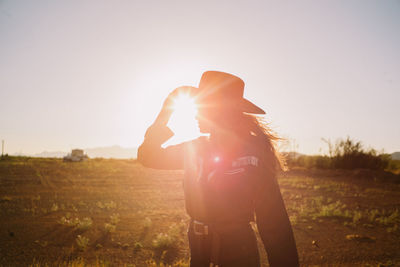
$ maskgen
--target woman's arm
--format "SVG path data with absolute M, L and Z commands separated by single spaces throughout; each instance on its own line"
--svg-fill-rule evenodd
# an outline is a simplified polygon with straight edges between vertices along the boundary
M 137 157 L 138 161 L 146 167 L 158 169 L 183 169 L 183 164 L 184 144 L 173 145 L 166 148 L 162 148 L 161 145 L 173 135 L 172 131 L 168 127 L 164 125 L 153 124 L 153 125 L 149 127 L 146 133 L 144 141 L 138 149 L 138 153 Z
M 183 156 L 185 143 L 163 148 L 160 146 L 173 136 L 173 132 L 166 126 L 170 118 L 173 111 L 173 100 L 179 93 L 188 91 L 192 87 L 180 87 L 172 91 L 164 102 L 163 106 L 154 123 L 147 129 L 144 140 L 138 149 L 138 154 L 137 158 L 140 163 L 147 167 L 159 169 L 183 169 Z
M 279 266 L 292 267 L 299 266 L 298 254 L 292 229 L 276 178 L 271 175 L 266 175 L 265 173 L 260 176 L 262 184 L 263 183 L 256 197 L 255 208 L 257 226 L 263 243 L 268 255 L 269 262 L 271 267 L 281 267 Z

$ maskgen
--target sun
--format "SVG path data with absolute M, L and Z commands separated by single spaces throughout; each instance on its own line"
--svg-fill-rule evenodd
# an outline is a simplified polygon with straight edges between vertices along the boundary
M 186 93 L 180 93 L 177 97 L 173 99 L 173 110 L 178 113 L 185 113 L 189 115 L 194 117 L 197 113 L 197 109 L 194 98 L 190 96 Z
M 186 93 L 180 93 L 173 99 L 173 103 L 172 107 L 173 109 L 173 113 L 168 124 L 169 128 L 176 134 L 168 144 L 178 143 L 196 138 L 200 135 L 196 119 L 195 118 L 197 114 L 197 109 L 195 99 Z

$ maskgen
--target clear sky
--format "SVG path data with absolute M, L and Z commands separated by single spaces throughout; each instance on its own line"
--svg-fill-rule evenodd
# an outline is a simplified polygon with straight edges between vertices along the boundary
M 389 152 L 400 151 L 400 1 L 355 1 L 172 1 L 0 1 L 0 138 L 5 140 L 7 153 L 29 153 L 114 145 L 133 147 L 141 143 L 145 131 L 157 114 L 164 99 L 173 88 L 182 85 L 197 86 L 202 72 L 208 70 L 220 70 L 238 75 L 246 82 L 245 96 L 264 109 L 273 129 L 298 145 L 297 151 L 311 154 L 327 148 L 320 138 L 335 140 L 347 135 L 369 146 Z

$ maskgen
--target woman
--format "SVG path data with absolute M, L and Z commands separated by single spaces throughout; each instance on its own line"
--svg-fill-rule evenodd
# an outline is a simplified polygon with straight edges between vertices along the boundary
M 258 229 L 268 255 L 270 266 L 277 266 L 281 267 L 298 266 L 298 256 L 292 230 L 275 175 L 282 165 L 272 143 L 277 139 L 269 131 L 253 114 L 266 114 L 263 110 L 243 98 L 244 83 L 240 78 L 224 72 L 208 71 L 203 74 L 198 88 L 192 87 L 181 87 L 174 90 L 165 101 L 162 110 L 153 124 L 146 132 L 145 139 L 138 151 L 138 160 L 146 167 L 162 169 L 184 169 L 184 186 L 186 210 L 191 218 L 188 233 L 191 257 L 190 266 L 195 267 L 218 266 L 223 267 L 244 266 L 260 266 L 260 262 L 255 234 L 250 224 L 251 221 L 256 221 Z M 183 91 L 195 97 L 198 108 L 197 118 L 200 132 L 211 134 L 188 142 L 164 148 L 160 146 L 173 135 L 167 124 L 172 112 L 172 100 Z

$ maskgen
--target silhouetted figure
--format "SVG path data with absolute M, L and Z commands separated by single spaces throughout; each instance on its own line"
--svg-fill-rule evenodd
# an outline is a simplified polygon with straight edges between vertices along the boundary
M 153 124 L 146 132 L 145 139 L 138 151 L 138 159 L 144 166 L 160 169 L 184 169 L 184 186 L 186 210 L 191 218 L 188 233 L 191 257 L 190 266 L 195 267 L 199 266 L 244 267 L 260 266 L 260 262 L 255 234 L 249 222 L 255 221 L 267 252 L 270 265 L 274 267 L 283 267 L 298 266 L 298 255 L 292 230 L 276 178 L 276 174 L 282 166 L 273 144 L 277 138 L 252 114 L 266 114 L 263 110 L 243 98 L 244 83 L 240 78 L 224 72 L 208 71 L 203 74 L 198 88 L 192 87 L 181 87 L 174 90 L 165 101 L 162 110 Z M 166 125 L 172 112 L 171 106 L 173 99 L 181 92 L 186 92 L 195 97 L 198 107 L 197 119 L 201 133 L 210 133 L 209 137 L 203 136 L 191 141 L 163 148 L 160 146 L 174 134 Z

